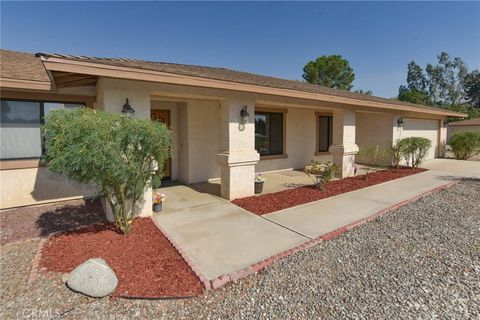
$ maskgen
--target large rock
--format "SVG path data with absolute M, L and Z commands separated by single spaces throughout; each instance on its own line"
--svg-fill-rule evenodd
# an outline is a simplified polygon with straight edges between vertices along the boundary
M 68 275 L 67 282 L 68 287 L 74 291 L 79 292 L 92 297 L 104 297 L 112 293 L 117 286 L 118 280 L 114 272 L 103 259 L 95 258 L 86 261 L 77 267 Z

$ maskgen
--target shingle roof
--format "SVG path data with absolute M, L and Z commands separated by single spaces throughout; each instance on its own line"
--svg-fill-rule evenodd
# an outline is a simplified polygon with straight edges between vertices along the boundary
M 248 84 L 276 88 L 293 90 L 312 93 L 316 93 L 349 98 L 368 101 L 417 107 L 439 111 L 438 108 L 409 103 L 397 100 L 368 95 L 342 90 L 325 87 L 301 81 L 289 80 L 223 68 L 160 62 L 147 61 L 135 59 L 119 58 L 108 58 L 55 54 L 46 54 L 40 53 L 36 55 L 48 57 L 54 57 L 80 61 L 123 67 L 148 70 L 190 76 Z
M 43 81 L 50 81 L 39 56 L 52 57 L 115 66 L 132 68 L 197 77 L 268 87 L 329 95 L 367 101 L 385 103 L 400 106 L 402 105 L 438 111 L 438 108 L 425 106 L 396 100 L 356 93 L 348 91 L 329 88 L 300 81 L 290 80 L 261 75 L 222 68 L 160 62 L 145 61 L 136 59 L 116 58 L 105 58 L 58 54 L 49 54 L 39 53 L 35 55 L 28 53 L 19 52 L 7 50 L 1 50 L 1 76 L 8 78 Z
M 1 78 L 5 78 L 19 80 L 28 80 L 35 81 L 50 82 L 50 79 L 44 66 L 41 60 L 33 54 L 21 52 L 0 49 L 0 74 Z
M 480 126 L 480 118 L 473 118 L 475 119 L 470 119 L 461 121 L 451 122 L 447 125 L 452 126 Z

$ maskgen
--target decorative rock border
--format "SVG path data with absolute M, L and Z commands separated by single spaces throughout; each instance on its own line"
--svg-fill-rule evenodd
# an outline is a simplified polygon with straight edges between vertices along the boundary
M 301 250 L 309 248 L 319 243 L 333 239 L 352 229 L 375 219 L 389 212 L 425 196 L 445 189 L 459 183 L 457 180 L 440 186 L 420 194 L 410 199 L 398 203 L 373 214 L 368 217 L 344 226 L 306 242 L 300 245 L 280 253 L 241 269 L 230 273 L 221 275 L 213 279 L 209 280 L 201 273 L 178 243 L 176 243 L 163 227 L 152 218 L 155 224 L 181 255 L 204 286 L 206 291 L 213 289 L 217 289 L 232 281 L 234 282 L 255 273 L 257 273 L 281 259 L 291 255 Z
M 48 240 L 50 238 L 48 237 L 44 237 L 46 238 L 41 238 L 40 242 L 38 246 L 37 251 L 33 260 L 31 269 L 27 284 L 27 287 L 31 287 L 31 286 L 35 281 L 38 277 L 40 266 L 40 260 L 42 255 L 42 251 L 44 246 Z

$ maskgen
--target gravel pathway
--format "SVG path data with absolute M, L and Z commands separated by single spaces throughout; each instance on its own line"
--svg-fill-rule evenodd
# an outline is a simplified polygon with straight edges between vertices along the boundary
M 323 318 L 328 319 L 403 319 L 407 318 L 426 319 L 437 317 L 444 319 L 480 319 L 480 180 L 462 182 L 446 190 L 425 197 L 338 237 L 284 259 L 258 274 L 198 298 L 180 301 L 136 301 L 103 299 L 93 300 L 72 293 L 61 284 L 59 275 L 43 276 L 27 290 L 26 283 L 29 272 L 29 262 L 35 254 L 37 241 L 5 246 L 2 250 L 1 298 L 3 306 L 0 312 L 0 319 L 24 318 L 34 319 L 32 311 L 51 312 L 52 318 L 81 319 L 299 319 Z

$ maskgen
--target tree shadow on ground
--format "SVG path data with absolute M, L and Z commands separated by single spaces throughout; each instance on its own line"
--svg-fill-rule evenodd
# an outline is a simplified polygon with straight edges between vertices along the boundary
M 66 205 L 54 208 L 41 213 L 35 222 L 38 231 L 40 236 L 44 237 L 56 232 L 69 230 L 88 225 L 101 222 L 107 222 L 104 215 L 101 204 L 99 199 L 92 200 L 94 201 L 88 200 L 84 201 L 84 204 L 76 205 Z

